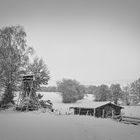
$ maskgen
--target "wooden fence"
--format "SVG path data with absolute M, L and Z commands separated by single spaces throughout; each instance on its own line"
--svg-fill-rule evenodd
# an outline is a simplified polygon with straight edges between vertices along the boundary
M 126 116 L 122 116 L 121 121 L 122 122 L 128 124 L 140 125 L 140 118 L 136 117 Z

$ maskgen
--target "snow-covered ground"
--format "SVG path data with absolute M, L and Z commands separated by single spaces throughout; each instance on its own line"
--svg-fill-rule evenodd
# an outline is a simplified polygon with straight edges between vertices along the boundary
M 4 111 L 0 111 L 0 140 L 139 140 L 140 138 L 140 125 L 134 125 L 126 124 L 114 121 L 110 119 L 106 119 L 96 118 L 89 116 L 67 115 L 59 115 L 56 113 L 42 113 L 41 111 L 29 112 L 22 112 Z M 61 109 L 65 112 L 70 106 L 77 105 L 81 104 L 80 105 L 88 103 L 92 103 L 94 98 L 92 95 L 88 95 L 82 100 L 81 100 L 74 104 L 63 104 L 62 102 L 62 98 L 60 94 L 61 93 L 43 93 L 45 94 L 43 98 L 45 100 L 51 100 L 54 105 L 55 110 L 56 109 Z M 139 114 L 138 110 L 140 110 L 140 107 L 125 107 L 124 112 L 130 115 L 130 114 L 134 115 Z
M 44 96 L 40 99 L 45 100 L 51 100 L 52 103 L 62 103 L 62 98 L 61 93 L 57 92 L 37 92 L 39 93 Z
M 139 129 L 140 131 L 140 126 L 131 125 L 127 125 L 122 123 L 116 122 L 109 119 L 99 119 L 92 117 L 88 116 L 60 115 L 55 115 L 47 113 L 33 112 L 20 113 L 16 113 L 0 112 L 0 140 L 139 140 L 140 136 Z
M 122 113 L 126 116 L 139 117 L 140 119 L 140 106 L 124 106 L 124 110 L 123 108 Z

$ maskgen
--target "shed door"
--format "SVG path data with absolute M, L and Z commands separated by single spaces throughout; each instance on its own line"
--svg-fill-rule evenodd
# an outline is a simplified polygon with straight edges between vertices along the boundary
M 106 106 L 104 109 L 105 113 L 105 117 L 108 118 L 112 117 L 112 116 L 115 112 L 115 110 L 110 106 Z

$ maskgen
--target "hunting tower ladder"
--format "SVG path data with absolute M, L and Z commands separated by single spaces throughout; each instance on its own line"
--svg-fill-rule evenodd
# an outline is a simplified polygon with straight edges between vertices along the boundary
M 41 108 L 41 106 L 37 95 L 35 91 L 35 79 L 34 75 L 25 75 L 24 77 L 23 75 L 22 82 L 22 89 L 20 95 L 19 93 L 19 98 L 18 98 L 16 110 L 26 111 L 31 110 L 39 110 L 37 109 Z

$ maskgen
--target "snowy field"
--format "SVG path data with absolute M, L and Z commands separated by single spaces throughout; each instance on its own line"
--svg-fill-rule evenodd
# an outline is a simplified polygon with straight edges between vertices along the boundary
M 129 116 L 132 117 L 130 116 L 135 117 L 139 117 L 140 119 L 140 106 L 124 106 L 124 110 L 123 108 L 122 112 L 125 116 Z
M 42 113 L 38 111 L 38 112 L 15 113 L 5 112 L 0 112 L 0 140 L 139 140 L 140 136 L 140 126 L 130 125 L 117 122 L 114 121 L 110 119 L 99 119 L 92 117 L 88 116 L 58 115 L 51 114 L 47 113 Z
M 136 125 L 120 123 L 110 119 L 106 119 L 96 118 L 89 116 L 68 115 L 64 115 L 70 106 L 79 105 L 83 105 L 89 103 L 93 103 L 94 105 L 93 99 L 95 98 L 91 95 L 87 95 L 83 100 L 81 100 L 74 104 L 63 104 L 62 102 L 62 98 L 60 94 L 61 93 L 42 93 L 40 94 L 44 94 L 43 100 L 51 100 L 56 110 L 60 110 L 62 113 L 62 115 L 58 115 L 55 111 L 55 113 L 43 113 L 39 110 L 40 111 L 30 112 L 22 112 L 4 111 L 0 111 L 0 140 L 139 140 L 140 138 L 140 125 Z M 131 107 L 126 107 L 123 111 L 125 114 L 133 116 L 140 116 L 140 106 L 133 106 Z

